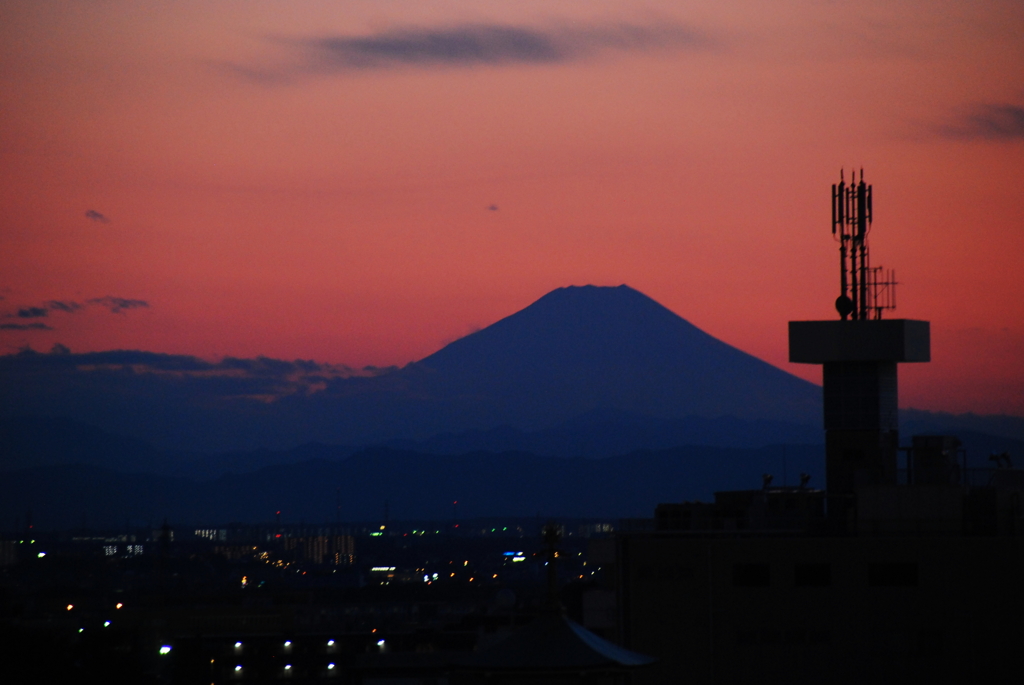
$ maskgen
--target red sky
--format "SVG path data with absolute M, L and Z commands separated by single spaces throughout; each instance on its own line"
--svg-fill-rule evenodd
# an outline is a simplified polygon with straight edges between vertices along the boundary
M 121 348 L 190 354 L 300 358 L 355 366 L 405 364 L 523 307 L 558 286 L 630 284 L 724 341 L 809 379 L 820 380 L 819 369 L 787 364 L 786 321 L 834 317 L 838 256 L 830 235 L 830 189 L 842 167 L 863 166 L 876 195 L 872 261 L 898 271 L 900 317 L 931 320 L 934 362 L 901 369 L 901 404 L 936 411 L 1024 414 L 1024 6 L 1019 2 L 520 2 L 303 1 L 47 2 L 32 0 L 0 6 L 0 353 L 63 344 L 77 352 Z M 74 312 L 61 311 L 53 302 L 80 304 Z

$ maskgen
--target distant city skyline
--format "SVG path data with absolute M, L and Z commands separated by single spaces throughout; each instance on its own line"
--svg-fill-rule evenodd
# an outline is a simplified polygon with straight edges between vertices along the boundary
M 1024 414 L 1024 236 L 1019 164 L 1024 147 L 1024 8 L 1015 2 L 814 4 L 809 2 L 685 4 L 501 3 L 178 3 L 153 7 L 118 1 L 101 4 L 10 2 L 0 9 L 0 179 L 0 354 L 64 345 L 74 352 L 126 349 L 203 357 L 306 359 L 355 367 L 405 365 L 523 308 L 558 286 L 629 284 L 710 334 L 793 374 L 820 383 L 820 370 L 787 363 L 786 321 L 836 317 L 838 251 L 829 234 L 830 184 L 862 166 L 876 193 L 872 261 L 897 271 L 898 308 L 887 316 L 932 321 L 932 362 L 900 370 L 900 404 L 932 411 Z

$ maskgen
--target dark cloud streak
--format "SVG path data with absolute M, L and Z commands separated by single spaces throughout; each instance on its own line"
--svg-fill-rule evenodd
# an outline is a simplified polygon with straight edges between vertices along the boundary
M 297 60 L 294 64 L 265 68 L 248 65 L 229 65 L 230 69 L 240 76 L 265 83 L 284 83 L 303 75 L 407 67 L 460 67 L 566 63 L 586 59 L 604 51 L 637 52 L 668 48 L 703 48 L 711 44 L 707 37 L 692 29 L 677 24 L 663 23 L 655 25 L 616 24 L 581 28 L 573 27 L 539 28 L 503 25 L 469 24 L 436 28 L 396 28 L 365 36 L 334 35 L 303 39 L 278 39 L 283 43 L 298 49 Z
M 87 306 L 99 306 L 107 309 L 112 313 L 119 314 L 127 310 L 141 308 L 149 308 L 149 303 L 143 300 L 107 296 L 89 299 L 84 304 L 73 301 L 66 301 L 50 300 L 40 306 L 27 306 L 18 308 L 14 313 L 7 313 L 0 315 L 4 319 L 16 318 L 23 319 L 28 319 L 48 317 L 51 311 L 73 314 L 83 309 Z M 6 323 L 0 326 L 0 330 L 54 330 L 51 326 L 40 323 L 24 324 Z
M 110 219 L 101 213 L 97 211 L 90 209 L 85 213 L 85 217 L 93 221 L 100 223 L 110 223 Z
M 51 300 L 46 303 L 46 305 L 50 310 L 66 312 L 67 313 L 72 313 L 82 308 L 82 305 L 73 301 L 55 301 Z
M 119 297 L 108 296 L 100 298 L 94 298 L 87 301 L 87 304 L 93 304 L 102 306 L 107 308 L 113 313 L 119 313 L 125 310 L 137 308 L 149 308 L 149 303 L 143 300 L 121 298 Z
M 0 324 L 0 330 L 19 330 L 23 331 L 28 330 L 53 330 L 51 327 L 44 323 L 40 322 L 32 322 L 34 323 L 24 324 L 6 323 Z
M 1024 139 L 1024 107 L 1007 104 L 985 104 L 976 107 L 956 124 L 940 128 L 939 133 L 945 137 L 956 139 L 1009 140 Z

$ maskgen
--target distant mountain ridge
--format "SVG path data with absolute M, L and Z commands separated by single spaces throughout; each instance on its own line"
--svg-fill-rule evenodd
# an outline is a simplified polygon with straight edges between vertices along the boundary
M 643 449 L 655 450 L 687 446 L 711 446 L 725 448 L 752 449 L 774 444 L 821 444 L 821 431 L 809 426 L 769 421 L 747 421 L 729 417 L 713 420 L 692 417 L 676 420 L 630 415 L 611 410 L 596 410 L 540 431 L 525 431 L 506 425 L 483 431 L 439 434 L 420 441 L 397 439 L 369 445 L 330 445 L 311 443 L 283 450 L 240 450 L 221 452 L 162 452 L 144 441 L 113 435 L 95 427 L 64 418 L 25 417 L 18 419 L 0 419 L 0 472 L 43 466 L 81 464 L 126 473 L 146 473 L 208 479 L 231 473 L 253 472 L 263 467 L 319 459 L 338 461 L 369 447 L 381 447 L 433 455 L 446 454 L 520 452 L 549 457 L 594 459 L 615 456 Z
M 767 420 L 746 420 L 733 417 L 720 417 L 713 419 L 692 416 L 675 419 L 666 419 L 632 414 L 610 409 L 595 409 L 550 427 L 530 432 L 505 425 L 486 430 L 439 434 L 423 440 L 392 440 L 382 443 L 390 447 L 437 454 L 456 454 L 474 451 L 522 451 L 544 456 L 599 458 L 614 456 L 640 449 L 665 449 L 687 445 L 699 445 L 729 448 L 757 448 L 773 444 L 822 444 L 824 435 L 820 428 L 810 425 Z
M 423 440 L 437 434 L 490 430 L 504 425 L 528 432 L 551 427 L 591 411 L 609 410 L 664 419 L 733 417 L 814 425 L 820 416 L 820 389 L 710 336 L 646 296 L 626 286 L 610 287 L 583 286 L 556 289 L 522 310 L 405 367 L 353 375 L 314 362 L 226 359 L 216 364 L 189 357 L 131 351 L 79 354 L 21 353 L 0 358 L 0 418 L 20 415 L 61 416 L 148 441 L 163 450 L 202 452 L 284 448 L 309 442 L 358 445 L 398 439 Z
M 821 389 L 719 341 L 632 288 L 583 286 L 556 289 L 524 309 L 403 368 L 354 370 L 305 360 L 235 359 L 207 362 L 193 357 L 136 351 L 113 351 L 83 354 L 23 352 L 0 359 L 0 516 L 11 522 L 31 508 L 41 526 L 68 527 L 84 516 L 97 525 L 119 525 L 127 518 L 215 523 L 264 519 L 278 507 L 309 521 L 324 520 L 342 494 L 347 520 L 372 518 L 386 500 L 395 516 L 443 518 L 453 497 L 467 503 L 465 515 L 647 516 L 657 502 L 710 497 L 712 490 L 755 487 L 765 471 L 792 482 L 801 470 L 824 479 Z M 986 466 L 988 453 L 1006 451 L 1024 463 L 1024 418 L 957 415 L 902 410 L 903 444 L 915 433 L 957 434 L 963 439 L 971 466 Z
M 821 442 L 821 389 L 715 339 L 646 296 L 626 286 L 610 287 L 580 286 L 556 289 L 523 309 L 404 368 L 355 370 L 311 361 L 227 358 L 215 363 L 188 356 L 135 351 L 111 351 L 79 354 L 23 352 L 0 357 L 0 469 L 77 461 L 120 470 L 146 471 L 173 452 L 205 477 L 257 468 L 281 459 L 299 460 L 296 445 L 330 445 L 331 455 L 348 454 L 366 445 L 381 444 L 435 453 L 514 450 L 561 456 L 609 456 L 640 448 L 659 449 L 688 444 L 738 447 Z M 903 423 L 914 432 L 967 431 L 1024 440 L 1024 418 L 955 416 L 903 410 Z
M 702 447 L 639 451 L 604 459 L 562 459 L 515 452 L 435 455 L 385 448 L 365 449 L 339 462 L 319 459 L 269 466 L 247 473 L 230 474 L 206 481 L 138 473 L 126 474 L 84 465 L 46 466 L 6 473 L 0 481 L 0 527 L 9 527 L 30 509 L 36 527 L 43 530 L 152 524 L 165 518 L 174 526 L 269 521 L 280 510 L 284 522 L 332 523 L 339 514 L 342 521 L 367 521 L 382 518 L 386 502 L 392 518 L 451 520 L 451 501 L 459 500 L 459 516 L 512 516 L 649 517 L 658 502 L 698 498 L 709 500 L 714 489 L 759 488 L 761 472 L 770 471 L 781 477 L 784 466 L 794 484 L 800 471 L 814 473 L 814 483 L 823 482 L 823 446 L 797 446 L 784 451 L 777 447 L 743 450 Z
M 767 447 L 821 446 L 824 434 L 820 427 L 763 420 L 745 420 L 726 417 L 711 420 L 694 417 L 664 419 L 626 414 L 611 410 L 595 410 L 548 428 L 530 432 L 504 425 L 489 430 L 438 434 L 420 441 L 396 439 L 375 445 L 330 445 L 313 442 L 283 450 L 240 450 L 221 452 L 164 452 L 141 440 L 114 435 L 95 427 L 64 418 L 24 417 L 0 420 L 0 473 L 49 466 L 82 465 L 124 473 L 149 474 L 209 480 L 229 474 L 251 473 L 265 467 L 300 463 L 311 460 L 342 461 L 364 449 L 377 447 L 429 455 L 457 455 L 469 453 L 526 453 L 543 457 L 601 459 L 643 450 L 662 450 L 679 448 L 760 449 Z M 988 454 L 1006 452 L 1024 464 L 1024 440 L 993 433 L 1007 426 L 1006 417 L 950 416 L 907 409 L 908 418 L 901 427 L 901 442 L 908 445 L 913 434 L 953 434 L 961 438 L 972 466 L 986 466 Z M 983 428 L 990 428 L 992 433 L 964 429 L 956 423 L 958 418 Z

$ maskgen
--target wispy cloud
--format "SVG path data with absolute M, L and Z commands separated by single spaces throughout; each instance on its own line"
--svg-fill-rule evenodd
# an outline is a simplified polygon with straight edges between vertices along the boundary
M 72 313 L 82 308 L 82 305 L 73 301 L 59 301 L 51 300 L 46 303 L 46 306 L 50 309 L 56 311 L 60 311 L 68 313 Z
M 121 298 L 119 297 L 106 296 L 101 298 L 94 298 L 87 301 L 87 304 L 99 305 L 107 308 L 113 313 L 119 313 L 125 310 L 139 308 L 149 308 L 149 303 L 143 300 Z
M 395 28 L 369 35 L 330 35 L 299 39 L 275 39 L 295 49 L 294 62 L 266 67 L 247 65 L 230 65 L 231 69 L 242 76 L 265 82 L 286 82 L 303 75 L 408 67 L 460 67 L 563 63 L 582 60 L 606 51 L 637 52 L 669 48 L 704 48 L 711 41 L 697 30 L 667 22 L 654 25 L 619 24 L 585 27 L 560 27 L 545 29 L 532 27 L 486 24 L 467 24 L 437 28 L 406 27 Z
M 35 319 L 48 317 L 51 312 L 73 314 L 88 307 L 102 307 L 113 313 L 118 314 L 130 309 L 149 308 L 149 303 L 143 300 L 109 296 L 98 298 L 93 298 L 81 303 L 74 301 L 49 300 L 41 305 L 25 306 L 0 314 L 0 319 Z M 0 330 L 55 330 L 52 326 L 40 322 L 26 323 L 12 323 L 0 323 Z
M 939 132 L 946 137 L 964 139 L 1007 140 L 1024 139 L 1024 107 L 1008 104 L 985 104 L 977 106 L 972 110 L 960 117 L 959 121 L 951 125 L 940 127 Z
M 133 378 L 132 382 L 149 383 L 158 397 L 165 394 L 163 383 L 172 383 L 178 392 L 185 388 L 183 396 L 200 397 L 209 402 L 236 399 L 252 399 L 262 403 L 286 398 L 313 395 L 327 390 L 332 384 L 350 378 L 363 379 L 384 374 L 395 369 L 367 370 L 358 371 L 347 366 L 320 363 L 310 360 L 285 361 L 264 357 L 250 359 L 227 357 L 218 362 L 210 362 L 191 356 L 165 354 L 133 350 L 116 350 L 86 353 L 74 353 L 59 343 L 53 347 L 47 356 L 26 348 L 16 355 L 0 356 L 0 373 L 9 372 L 20 365 L 25 370 L 41 371 L 45 368 L 78 374 L 80 378 Z M 0 324 L 2 328 L 21 330 L 46 326 L 34 324 Z
M 0 330 L 54 330 L 46 324 L 41 322 L 34 322 L 26 324 L 8 323 L 0 323 Z
M 110 219 L 101 213 L 95 210 L 90 209 L 85 213 L 85 217 L 93 221 L 100 223 L 109 223 Z

